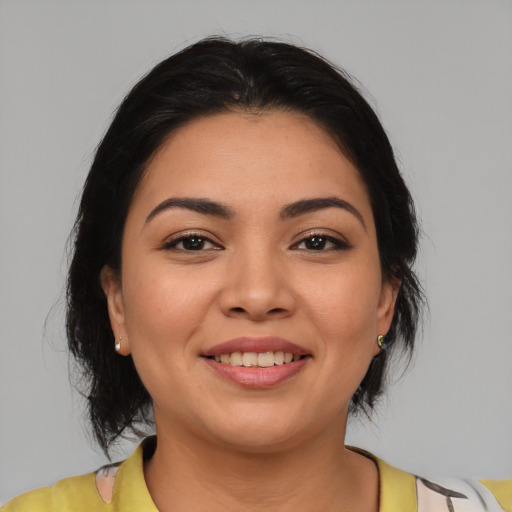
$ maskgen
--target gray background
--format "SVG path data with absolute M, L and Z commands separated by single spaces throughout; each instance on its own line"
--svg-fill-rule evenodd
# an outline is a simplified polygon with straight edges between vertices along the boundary
M 395 465 L 422 474 L 445 474 L 499 478 L 512 474 L 512 198 L 512 0 L 379 0 L 369 1 L 234 0 L 56 1 L 0 0 L 0 502 L 30 488 L 50 484 L 60 477 L 88 472 L 105 461 L 87 437 L 81 398 L 71 391 L 62 327 L 62 289 L 66 267 L 65 244 L 74 216 L 77 198 L 96 144 L 107 126 L 112 111 L 137 78 L 165 56 L 205 35 L 222 33 L 234 36 L 253 34 L 271 35 L 314 48 L 344 67 L 361 81 L 388 130 L 407 181 L 416 199 L 425 234 L 417 269 L 423 277 L 431 308 L 415 363 L 393 388 L 371 423 L 352 421 L 348 441 L 368 449 Z M 126 444 L 113 457 L 122 458 L 133 446 Z M 403 367 L 396 368 L 394 381 L 403 374 Z

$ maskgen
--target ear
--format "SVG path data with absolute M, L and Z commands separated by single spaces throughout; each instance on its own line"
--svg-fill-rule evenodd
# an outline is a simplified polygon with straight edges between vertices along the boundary
M 401 284 L 400 280 L 394 279 L 385 279 L 382 284 L 381 293 L 377 310 L 377 331 L 376 335 L 385 334 L 389 331 L 393 318 L 397 296 Z M 377 347 L 376 351 L 379 352 L 380 348 Z
M 118 274 L 110 267 L 105 264 L 100 273 L 100 283 L 107 300 L 109 317 L 111 326 L 114 336 L 113 344 L 117 342 L 121 339 L 121 347 L 118 354 L 127 355 L 130 353 L 129 340 L 126 332 L 124 308 L 124 304 L 121 283 Z

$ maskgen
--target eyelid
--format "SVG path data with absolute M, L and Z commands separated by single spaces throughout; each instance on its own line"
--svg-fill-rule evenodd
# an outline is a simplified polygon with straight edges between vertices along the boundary
M 298 245 L 304 242 L 313 237 L 317 237 L 322 238 L 333 244 L 335 247 L 317 252 L 326 252 L 330 250 L 340 250 L 349 249 L 353 246 L 347 241 L 345 237 L 338 233 L 334 233 L 329 230 L 315 229 L 303 231 L 299 235 L 299 239 L 292 244 L 291 249 L 294 250 L 302 250 L 297 248 Z
M 212 235 L 211 233 L 203 232 L 200 230 L 187 230 L 185 231 L 176 233 L 166 238 L 161 245 L 161 249 L 170 249 L 175 248 L 178 244 L 184 240 L 195 237 L 200 238 L 210 243 L 216 247 L 208 250 L 220 250 L 224 248 L 217 238 Z M 193 251 L 186 251 L 182 249 L 185 252 L 195 252 Z

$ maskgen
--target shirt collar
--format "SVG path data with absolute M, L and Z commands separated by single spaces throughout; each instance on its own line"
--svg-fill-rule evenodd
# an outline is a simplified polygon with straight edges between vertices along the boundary
M 155 437 L 148 437 L 141 443 L 133 454 L 120 466 L 113 492 L 112 503 L 114 510 L 145 512 L 158 512 L 145 483 L 143 466 L 144 462 L 144 454 L 152 453 L 154 449 Z M 394 512 L 398 510 L 405 512 L 417 512 L 417 500 L 415 476 L 393 467 L 372 454 L 358 448 L 346 447 L 349 449 L 367 457 L 374 461 L 377 465 L 379 473 L 379 512 Z

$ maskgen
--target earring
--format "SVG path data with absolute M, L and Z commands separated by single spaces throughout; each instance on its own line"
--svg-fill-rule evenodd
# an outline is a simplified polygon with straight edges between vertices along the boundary
M 377 337 L 377 343 L 381 350 L 385 350 L 386 349 L 385 342 L 385 335 L 382 335 L 382 334 Z
M 121 346 L 122 337 L 120 336 L 118 340 L 115 344 L 115 350 L 118 354 L 120 352 Z

